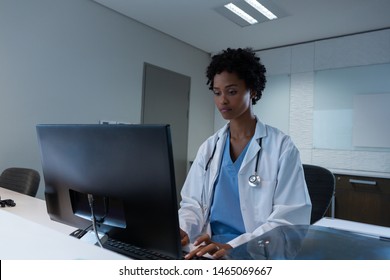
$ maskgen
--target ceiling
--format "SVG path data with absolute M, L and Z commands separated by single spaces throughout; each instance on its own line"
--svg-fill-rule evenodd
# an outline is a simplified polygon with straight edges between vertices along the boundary
M 214 53 L 226 48 L 251 47 L 256 50 L 261 50 L 317 40 L 386 28 L 390 28 L 390 0 L 272 0 L 287 16 L 273 21 L 269 21 L 246 27 L 241 27 L 216 12 L 216 8 L 233 1 L 224 0 L 93 0 L 135 20 L 209 53 Z

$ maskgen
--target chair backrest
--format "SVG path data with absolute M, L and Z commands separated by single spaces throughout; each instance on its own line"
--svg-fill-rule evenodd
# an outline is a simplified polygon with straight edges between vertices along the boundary
M 12 167 L 4 170 L 0 176 L 0 187 L 1 187 L 15 191 L 24 194 L 35 197 L 36 193 L 37 193 L 40 181 L 40 175 L 36 170 L 27 168 Z
M 313 165 L 303 164 L 304 173 L 307 186 L 312 205 L 311 224 L 312 224 L 319 220 L 324 216 L 330 205 L 335 192 L 335 179 L 333 173 L 327 169 L 322 167 Z

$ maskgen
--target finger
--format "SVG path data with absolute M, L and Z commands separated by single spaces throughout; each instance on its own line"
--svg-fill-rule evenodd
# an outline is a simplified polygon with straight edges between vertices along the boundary
M 219 247 L 219 251 L 218 249 L 213 255 L 212 254 L 213 258 L 218 259 L 223 258 L 227 254 L 230 249 L 232 249 L 231 245 L 227 244 L 221 244 L 217 243 L 216 245 Z
M 199 247 L 191 251 L 183 257 L 186 259 L 190 259 L 194 258 L 201 249 L 203 247 Z
M 200 249 L 196 254 L 198 256 L 202 256 L 206 254 L 210 254 L 211 255 L 220 250 L 220 247 L 214 243 L 209 243 L 211 244 L 206 245 L 201 248 Z
M 194 245 L 197 246 L 203 243 L 203 242 L 207 244 L 209 244 L 211 241 L 210 236 L 207 234 L 205 234 L 199 237 L 195 240 Z
M 222 248 L 223 249 L 221 249 L 217 251 L 213 254 L 212 253 L 213 258 L 217 259 L 221 259 L 222 258 L 226 255 L 227 251 L 226 250 Z

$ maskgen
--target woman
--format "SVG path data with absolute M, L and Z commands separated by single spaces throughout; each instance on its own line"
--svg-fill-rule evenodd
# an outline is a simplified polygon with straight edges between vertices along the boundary
M 298 151 L 289 136 L 274 128 L 264 124 L 254 115 L 252 106 L 260 99 L 266 82 L 265 68 L 252 50 L 248 49 L 227 49 L 214 56 L 207 70 L 208 85 L 214 94 L 214 101 L 223 118 L 230 121 L 201 145 L 184 184 L 181 194 L 182 198 L 179 214 L 182 240 L 182 246 L 192 242 L 197 247 L 185 257 L 189 258 L 210 254 L 215 258 L 221 258 L 231 249 L 244 243 L 279 225 L 286 224 L 310 224 L 311 204 Z

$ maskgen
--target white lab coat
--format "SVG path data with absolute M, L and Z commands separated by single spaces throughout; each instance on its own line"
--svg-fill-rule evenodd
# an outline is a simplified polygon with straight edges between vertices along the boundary
M 299 152 L 289 137 L 277 129 L 264 124 L 257 120 L 254 139 L 262 138 L 262 148 L 257 141 L 251 141 L 238 174 L 239 195 L 241 211 L 246 232 L 227 243 L 234 248 L 279 225 L 286 224 L 310 224 L 311 203 L 305 181 L 302 165 L 299 156 Z M 200 147 L 183 186 L 181 194 L 182 200 L 180 204 L 179 215 L 180 226 L 189 236 L 191 243 L 200 235 L 206 233 L 210 234 L 209 213 L 213 197 L 215 181 L 218 175 L 220 164 L 229 124 L 227 124 L 206 140 Z M 251 187 L 248 182 L 249 176 L 254 174 L 257 152 L 261 149 L 258 167 L 258 173 L 261 178 L 260 184 L 255 187 Z M 215 153 L 210 162 L 206 172 L 206 166 L 215 148 Z

